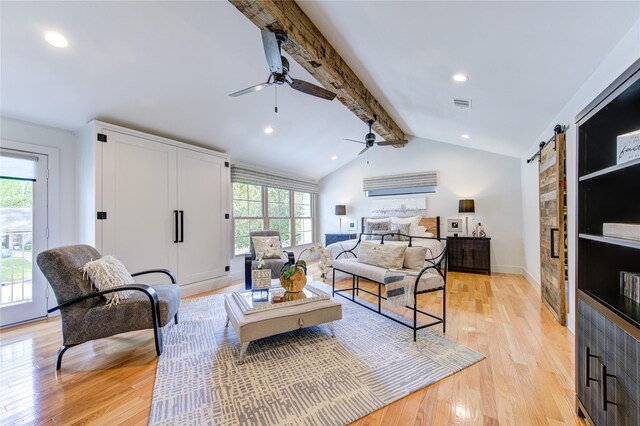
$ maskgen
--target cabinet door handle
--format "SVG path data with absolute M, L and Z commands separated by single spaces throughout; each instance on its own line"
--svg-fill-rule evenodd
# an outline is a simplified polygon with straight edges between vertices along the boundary
M 585 352 L 586 352 L 585 363 L 585 369 L 586 387 L 590 387 L 590 383 L 591 381 L 598 382 L 598 380 L 590 377 L 590 358 L 599 358 L 596 356 L 591 354 L 590 349 L 587 345 Z
M 174 243 L 178 243 L 179 241 L 179 229 L 178 214 L 178 210 L 174 210 L 174 216 L 175 228 Z
M 616 403 L 607 399 L 607 378 L 612 377 L 610 378 L 615 378 L 616 376 L 607 373 L 606 365 L 601 364 L 601 387 L 602 405 L 603 411 L 607 411 L 608 405 L 617 405 Z
M 550 257 L 553 258 L 558 258 L 560 257 L 558 253 L 555 253 L 555 241 L 554 232 L 558 232 L 559 234 L 559 228 L 551 228 L 550 231 L 550 246 L 551 244 L 550 250 L 551 252 Z
M 184 211 L 182 210 L 179 211 L 180 215 L 180 238 L 179 242 L 184 242 Z

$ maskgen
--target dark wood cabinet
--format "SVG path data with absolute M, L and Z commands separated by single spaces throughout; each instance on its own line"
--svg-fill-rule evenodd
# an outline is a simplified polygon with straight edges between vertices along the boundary
M 490 257 L 490 238 L 462 237 L 448 237 L 448 271 L 465 272 L 491 274 Z
M 620 271 L 640 273 L 640 241 L 603 236 L 603 223 L 640 223 L 640 205 L 637 195 L 640 191 L 640 158 L 619 164 L 617 158 L 617 136 L 640 129 L 640 61 L 639 60 L 576 117 L 578 140 L 577 219 L 576 288 L 576 403 L 578 415 L 588 418 L 590 424 L 623 426 L 640 424 L 640 304 L 620 294 Z
M 358 238 L 356 233 L 326 233 L 325 236 L 325 247 L 333 243 L 344 241 L 351 239 L 355 239 Z

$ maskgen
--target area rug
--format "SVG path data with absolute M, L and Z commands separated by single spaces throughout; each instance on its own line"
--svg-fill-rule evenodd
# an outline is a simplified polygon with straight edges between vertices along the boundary
M 241 346 L 232 327 L 225 328 L 226 315 L 224 311 L 222 294 L 194 299 L 184 300 L 180 309 L 180 323 L 164 329 L 164 350 L 158 362 L 149 425 L 342 425 L 356 420 L 396 400 L 457 372 L 481 360 L 484 356 L 449 339 L 434 331 L 422 330 L 418 332 L 418 342 L 412 342 L 412 330 L 347 301 L 343 300 L 343 319 L 334 323 L 336 337 L 332 338 L 326 324 L 251 342 L 243 365 L 235 363 Z M 330 287 L 324 285 L 323 290 L 330 292 Z

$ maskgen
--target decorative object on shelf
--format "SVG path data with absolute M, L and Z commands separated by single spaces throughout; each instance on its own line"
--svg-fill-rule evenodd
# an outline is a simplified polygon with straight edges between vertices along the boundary
M 603 236 L 633 240 L 640 241 L 640 224 L 611 223 L 603 223 Z
M 335 215 L 338 216 L 339 216 L 340 224 L 340 233 L 342 233 L 342 216 L 346 216 L 346 205 L 335 205 Z
M 447 232 L 452 233 L 461 233 L 462 231 L 462 219 L 456 218 L 454 219 L 447 219 Z
M 350 220 L 348 221 L 347 230 L 350 231 L 357 231 L 357 221 L 355 220 Z
M 475 204 L 473 199 L 464 199 L 459 201 L 459 213 L 465 213 L 465 235 L 469 235 L 468 221 L 469 219 L 469 213 L 475 213 Z
M 486 237 L 486 233 L 483 225 L 479 222 L 475 225 L 475 228 L 473 232 L 472 231 L 472 236 L 478 238 L 482 238 Z
M 617 136 L 617 164 L 624 163 L 635 159 L 640 158 L 640 129 L 632 132 Z
M 636 303 L 640 303 L 640 273 L 637 273 L 621 271 L 620 274 L 620 293 L 626 297 L 636 302 Z

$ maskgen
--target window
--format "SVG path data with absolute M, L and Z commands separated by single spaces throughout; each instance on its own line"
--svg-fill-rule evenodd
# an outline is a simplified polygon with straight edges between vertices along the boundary
M 261 186 L 239 183 L 233 183 L 233 207 L 235 235 L 235 254 L 245 253 L 249 251 L 249 232 L 256 231 L 264 229 L 263 210 L 263 192 Z
M 311 201 L 312 197 L 310 193 L 293 192 L 294 203 L 295 233 L 295 244 L 298 245 L 310 244 L 313 242 L 312 205 Z
M 283 189 L 233 182 L 233 205 L 235 232 L 235 255 L 249 252 L 249 232 L 265 229 L 280 231 L 283 247 L 291 247 L 313 243 L 314 237 L 313 194 Z

